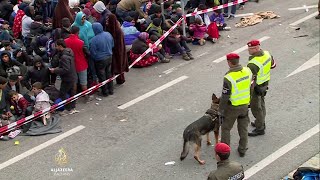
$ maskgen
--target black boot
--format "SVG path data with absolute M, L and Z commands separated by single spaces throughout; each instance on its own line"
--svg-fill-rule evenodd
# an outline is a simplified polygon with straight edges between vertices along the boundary
M 253 131 L 248 133 L 248 136 L 255 137 L 255 136 L 264 135 L 265 133 L 265 131 L 264 130 L 260 130 L 254 129 Z
M 256 127 L 255 122 L 250 122 L 250 123 L 252 127 Z M 264 122 L 264 131 L 266 128 L 266 126 Z

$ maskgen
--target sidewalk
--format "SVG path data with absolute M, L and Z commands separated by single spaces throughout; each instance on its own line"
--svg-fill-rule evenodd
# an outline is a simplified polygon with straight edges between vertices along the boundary
M 306 162 L 299 167 L 309 167 L 316 168 L 320 169 L 320 153 L 318 153 Z M 294 172 L 298 169 L 296 169 L 290 173 L 288 173 L 290 174 L 282 179 L 280 180 L 286 180 L 286 179 L 288 176 L 288 180 L 293 180 L 293 176 Z

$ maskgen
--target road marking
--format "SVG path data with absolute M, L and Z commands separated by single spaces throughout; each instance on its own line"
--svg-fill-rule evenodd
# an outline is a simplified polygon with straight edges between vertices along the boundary
M 317 65 L 319 65 L 319 53 L 317 54 L 302 65 L 286 77 L 286 78 L 291 76 L 293 75 L 301 72 Z
M 203 56 L 209 53 L 210 52 L 205 52 L 203 53 L 198 55 L 194 58 L 198 58 Z
M 245 14 L 236 14 L 235 17 L 239 17 L 250 16 L 254 15 L 254 13 L 247 13 Z
M 144 95 L 137 97 L 137 98 L 130 101 L 118 107 L 120 109 L 126 109 L 126 108 L 131 106 L 149 97 L 162 91 L 188 78 L 188 76 L 182 76 L 178 78 L 163 85 L 149 92 L 144 94 Z
M 270 155 L 264 159 L 253 166 L 249 169 L 245 171 L 245 179 L 248 179 L 255 174 L 264 168 L 269 165 L 280 157 L 282 156 L 305 141 L 316 134 L 319 133 L 319 124 L 318 124 L 306 132 L 296 138 Z
M 60 141 L 65 138 L 85 128 L 86 127 L 81 125 L 74 128 L 60 135 L 33 148 L 11 159 L 1 164 L 0 165 L 0 170 L 1 170 L 23 159 L 45 148 L 55 143 Z
M 232 52 L 237 53 L 239 53 L 245 50 L 247 50 L 248 46 L 247 48 L 247 45 L 246 45 Z M 219 63 L 227 59 L 225 58 L 227 57 L 223 56 L 213 61 L 215 63 Z M 262 42 L 270 38 L 269 36 L 265 36 L 261 38 L 260 37 L 259 41 Z
M 287 9 L 291 11 L 294 10 L 298 10 L 307 9 L 316 8 L 319 6 L 315 5 L 310 5 L 312 6 L 305 6 L 293 8 L 292 8 Z
M 178 68 L 191 63 L 190 61 L 182 63 L 181 63 L 175 67 L 174 67 L 162 72 L 164 74 L 169 74 L 178 69 Z
M 295 26 L 307 20 L 316 16 L 316 14 L 317 16 L 319 12 L 314 12 L 316 13 L 313 13 L 295 22 L 290 24 L 290 26 Z

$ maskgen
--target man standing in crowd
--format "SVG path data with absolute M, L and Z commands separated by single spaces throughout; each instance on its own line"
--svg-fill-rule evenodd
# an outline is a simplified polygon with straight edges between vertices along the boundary
M 81 87 L 82 92 L 83 91 L 87 90 L 87 82 L 88 84 L 87 77 L 88 62 L 87 58 L 90 54 L 88 49 L 84 44 L 84 42 L 78 37 L 80 29 L 76 26 L 72 26 L 71 29 L 71 33 L 69 37 L 65 39 L 66 46 L 72 50 L 74 54 L 74 58 L 77 75 L 78 79 L 77 82 L 79 82 Z M 89 96 L 86 96 L 86 99 L 87 103 L 90 99 Z
M 234 180 L 241 180 L 244 178 L 244 174 L 243 167 L 242 165 L 238 163 L 233 161 L 229 161 L 229 158 L 231 149 L 227 144 L 223 143 L 219 143 L 215 145 L 215 157 L 218 162 L 217 163 L 217 170 L 211 172 L 208 177 L 208 180 L 227 180 L 231 179 Z
M 239 154 L 242 158 L 244 156 L 247 150 L 248 136 L 248 125 L 250 121 L 248 115 L 248 105 L 250 102 L 250 87 L 252 76 L 250 69 L 246 67 L 242 67 L 239 63 L 239 54 L 231 53 L 226 56 L 228 65 L 230 68 L 224 77 L 222 94 L 220 100 L 219 106 L 220 120 L 222 124 L 221 141 L 222 142 L 230 145 L 230 132 L 236 120 L 237 120 L 238 125 L 237 125 L 240 138 L 238 149 Z
M 67 93 L 71 97 L 75 95 L 76 93 L 75 88 L 77 79 L 77 75 L 75 66 L 74 61 L 74 55 L 71 49 L 67 48 L 66 44 L 63 39 L 59 39 L 56 43 L 56 49 L 58 52 L 59 59 L 59 63 L 58 67 L 49 69 L 51 73 L 53 73 L 59 75 L 61 79 L 60 96 L 61 99 L 63 100 L 67 99 Z M 75 109 L 76 105 L 76 101 L 72 101 L 74 102 L 71 102 L 65 106 L 66 110 L 66 111 L 61 112 L 61 116 L 65 116 L 68 114 L 73 114 L 78 112 L 80 112 Z
M 251 97 L 251 101 L 250 106 L 252 114 L 256 118 L 255 122 L 251 122 L 251 125 L 256 128 L 252 132 L 247 135 L 251 136 L 255 136 L 264 135 L 266 126 L 265 125 L 266 110 L 265 106 L 265 102 L 264 98 L 267 92 L 270 78 L 270 70 L 276 67 L 275 61 L 268 51 L 263 51 L 260 47 L 260 40 L 253 40 L 247 43 L 248 49 L 250 55 L 248 65 L 247 65 L 250 69 L 252 73 L 254 78 L 253 91 Z
M 93 30 L 95 34 L 95 37 L 93 37 L 90 45 L 90 49 L 91 57 L 94 62 L 95 69 L 100 83 L 112 77 L 111 64 L 112 66 L 112 54 L 113 56 L 112 50 L 114 46 L 114 41 L 112 35 L 108 32 L 104 32 L 103 29 L 102 25 L 99 23 L 93 23 Z M 113 81 L 112 81 L 101 87 L 102 91 L 102 96 L 106 96 L 114 94 L 113 93 Z

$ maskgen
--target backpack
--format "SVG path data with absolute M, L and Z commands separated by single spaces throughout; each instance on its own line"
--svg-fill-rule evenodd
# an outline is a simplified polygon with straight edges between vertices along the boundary
M 293 176 L 294 178 L 294 180 L 320 180 L 320 169 L 313 168 L 309 167 L 301 167 L 297 169 Z

